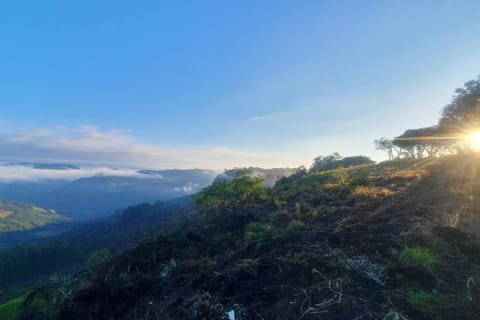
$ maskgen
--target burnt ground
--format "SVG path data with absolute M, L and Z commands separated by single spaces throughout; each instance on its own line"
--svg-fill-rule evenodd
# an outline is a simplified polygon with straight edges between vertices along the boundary
M 284 203 L 281 207 L 260 206 L 231 216 L 233 228 L 219 231 L 211 220 L 199 219 L 196 213 L 176 229 L 140 243 L 137 247 L 112 258 L 74 277 L 70 285 L 72 293 L 64 296 L 59 319 L 227 319 L 227 312 L 234 311 L 236 319 L 480 319 L 480 241 L 475 232 L 480 226 L 477 222 L 477 188 L 476 170 L 479 165 L 478 158 L 457 157 L 411 162 L 405 161 L 347 169 L 348 182 L 338 179 L 339 175 L 345 176 L 345 172 L 305 173 L 280 181 L 270 192 Z M 418 248 L 422 253 L 418 257 L 409 255 L 409 248 Z

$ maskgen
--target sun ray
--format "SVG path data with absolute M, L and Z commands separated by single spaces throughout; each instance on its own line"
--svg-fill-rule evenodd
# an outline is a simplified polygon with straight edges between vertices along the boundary
M 470 137 L 470 143 L 473 149 L 478 150 L 480 150 L 480 132 L 474 132 Z

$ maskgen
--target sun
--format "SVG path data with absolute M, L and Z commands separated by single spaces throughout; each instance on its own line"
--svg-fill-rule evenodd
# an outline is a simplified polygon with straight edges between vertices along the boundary
M 480 150 L 480 132 L 474 132 L 470 137 L 470 143 L 472 147 L 476 150 Z

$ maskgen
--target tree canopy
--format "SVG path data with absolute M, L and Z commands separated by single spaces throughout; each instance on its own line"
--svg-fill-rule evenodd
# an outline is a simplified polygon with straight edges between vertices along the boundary
M 392 139 L 383 137 L 374 141 L 376 149 L 387 152 L 390 161 L 395 158 L 422 158 L 426 156 L 432 157 L 447 154 L 451 154 L 472 147 L 466 142 L 466 138 L 474 132 L 480 130 L 480 76 L 476 80 L 472 80 L 465 83 L 463 88 L 457 88 L 451 102 L 444 107 L 437 124 L 429 127 L 414 129 L 408 129 L 402 134 Z
M 355 156 L 345 157 L 341 156 L 338 152 L 325 156 L 319 156 L 315 158 L 313 163 L 310 169 L 312 171 L 319 171 L 332 170 L 341 167 L 345 167 L 343 168 L 359 165 L 368 164 L 372 164 L 375 162 L 368 157 L 360 155 L 361 156 Z
M 201 191 L 198 195 L 195 202 L 197 208 L 213 213 L 220 213 L 231 212 L 245 208 L 268 198 L 268 189 L 263 186 L 263 179 L 247 177 L 237 178 L 229 182 L 223 182 L 215 183 Z

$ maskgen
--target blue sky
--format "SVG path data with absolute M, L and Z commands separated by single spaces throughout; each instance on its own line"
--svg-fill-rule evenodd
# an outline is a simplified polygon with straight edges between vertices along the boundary
M 454 89 L 480 74 L 480 29 L 478 25 L 479 1 L 100 1 L 2 1 L 0 9 L 0 144 L 3 150 L 0 160 L 25 160 L 95 162 L 103 164 L 156 167 L 199 167 L 220 169 L 233 166 L 258 165 L 266 167 L 308 165 L 314 156 L 338 151 L 345 155 L 365 154 L 381 160 L 384 156 L 374 151 L 373 140 L 378 137 L 399 135 L 406 129 L 435 124 L 442 107 L 450 101 Z

